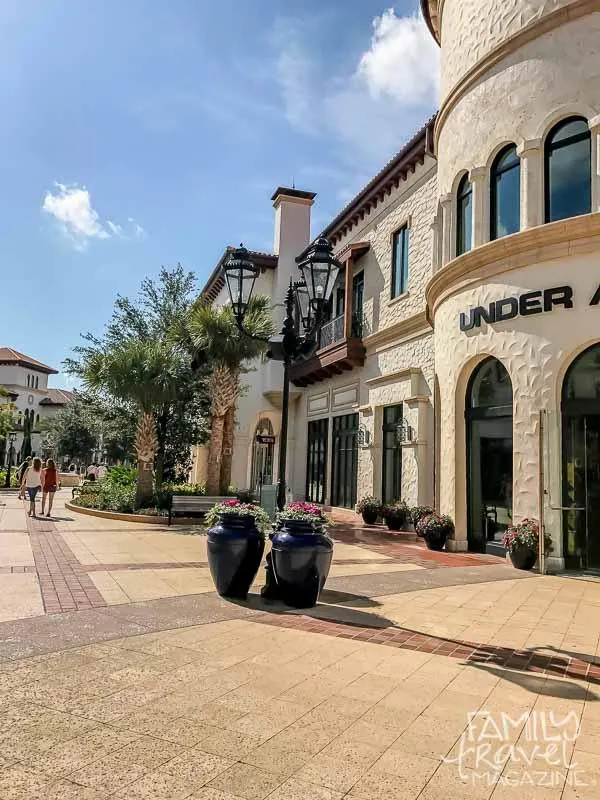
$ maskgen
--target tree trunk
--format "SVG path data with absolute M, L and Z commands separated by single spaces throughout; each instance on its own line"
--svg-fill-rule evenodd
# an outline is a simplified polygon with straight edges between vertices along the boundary
M 157 490 L 161 487 L 164 480 L 165 453 L 166 443 L 166 435 L 169 413 L 168 408 L 163 408 L 157 419 L 157 449 L 155 461 L 155 482 Z
M 218 495 L 220 490 L 220 477 L 225 415 L 213 415 L 212 419 L 211 434 L 209 444 L 209 448 L 207 469 L 206 490 L 207 495 L 212 496 Z
M 138 460 L 138 469 L 136 491 L 136 508 L 147 506 L 151 503 L 153 492 L 153 479 L 152 468 L 157 448 L 156 425 L 153 413 L 142 412 L 137 425 L 135 441 L 135 448 Z
M 220 490 L 221 494 L 226 494 L 231 482 L 233 451 L 235 424 L 235 406 L 231 406 L 227 411 L 224 418 L 224 424 L 222 450 L 222 456 L 220 468 Z M 245 487 L 236 487 L 240 489 Z

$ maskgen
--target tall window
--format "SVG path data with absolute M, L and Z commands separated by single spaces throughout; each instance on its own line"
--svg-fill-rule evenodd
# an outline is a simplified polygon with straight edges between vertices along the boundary
M 30 388 L 30 385 L 31 377 L 28 373 L 27 378 L 27 387 Z
M 35 387 L 36 389 L 39 388 L 39 376 L 36 376 L 35 381 Z
M 399 230 L 394 233 L 393 238 L 392 272 L 391 285 L 391 295 L 392 299 L 398 296 L 407 290 L 408 282 L 408 251 L 409 237 L 408 226 L 405 225 Z
M 402 422 L 403 414 L 403 404 L 383 408 L 382 449 L 382 499 L 384 503 L 393 503 L 401 498 L 401 482 L 402 452 L 399 446 L 397 437 L 398 425 Z
M 332 436 L 332 464 L 331 505 L 338 507 L 354 508 L 357 498 L 358 458 L 358 435 L 359 415 L 355 413 L 334 418 Z
M 502 149 L 498 154 L 492 165 L 490 179 L 491 187 L 490 208 L 491 212 L 490 223 L 490 238 L 494 240 L 519 231 L 520 227 L 520 160 L 517 154 L 515 145 L 511 144 Z
M 456 236 L 456 255 L 459 256 L 469 251 L 472 246 L 472 187 L 467 175 L 464 175 L 459 184 L 457 192 L 457 213 Z
M 322 504 L 325 502 L 328 431 L 328 419 L 321 419 L 308 422 L 307 470 L 306 481 L 306 499 L 311 502 Z
M 274 434 L 272 424 L 268 418 L 261 418 L 256 427 L 252 448 L 251 489 L 257 492 L 263 484 L 272 484 L 273 478 L 273 466 L 274 444 L 270 439 Z
M 549 133 L 545 143 L 545 222 L 551 222 L 591 212 L 591 136 L 587 121 L 583 118 L 576 117 L 561 121 Z

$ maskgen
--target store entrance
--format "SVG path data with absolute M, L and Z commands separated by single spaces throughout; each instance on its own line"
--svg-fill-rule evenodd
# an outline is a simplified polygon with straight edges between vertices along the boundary
M 569 569 L 600 570 L 600 345 L 595 345 L 578 357 L 568 370 L 563 386 L 562 409 L 563 454 L 563 538 L 565 565 Z
M 467 395 L 466 419 L 467 424 L 468 478 L 468 538 L 470 550 L 503 555 L 504 549 L 501 543 L 502 535 L 512 521 L 513 447 L 512 384 L 505 368 L 497 359 L 488 358 L 477 367 L 471 378 Z

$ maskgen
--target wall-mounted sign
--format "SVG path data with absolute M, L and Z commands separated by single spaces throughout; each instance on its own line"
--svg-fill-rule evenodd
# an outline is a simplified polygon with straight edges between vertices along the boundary
M 257 434 L 256 439 L 257 443 L 262 444 L 270 445 L 271 444 L 275 444 L 276 438 L 274 435 L 265 435 Z
M 528 316 L 552 311 L 555 306 L 561 306 L 569 309 L 573 307 L 573 290 L 569 285 L 547 289 L 529 292 L 517 297 L 509 297 L 492 302 L 487 306 L 479 306 L 471 309 L 467 312 L 461 312 L 459 320 L 460 330 L 464 332 L 480 327 L 482 323 L 493 324 L 512 319 L 518 316 Z M 598 289 L 589 305 L 597 305 L 600 301 L 600 288 Z

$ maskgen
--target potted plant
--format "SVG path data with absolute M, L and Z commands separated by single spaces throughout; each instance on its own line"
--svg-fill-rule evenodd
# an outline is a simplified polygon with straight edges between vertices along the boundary
M 267 583 L 263 596 L 271 597 L 276 596 L 288 605 L 298 608 L 314 607 L 327 578 L 332 560 L 333 542 L 326 532 L 328 520 L 319 507 L 311 503 L 303 502 L 290 502 L 276 517 L 276 531 L 271 535 L 272 546 L 267 569 Z
M 212 577 L 219 595 L 238 599 L 246 599 L 248 592 L 260 565 L 265 545 L 265 532 L 270 529 L 271 523 L 267 514 L 261 507 L 251 503 L 243 503 L 235 498 L 215 504 L 208 512 L 205 519 L 209 526 L 207 550 L 208 562 Z
M 393 504 L 385 505 L 381 511 L 381 515 L 385 521 L 389 530 L 394 531 L 400 531 L 403 527 L 408 516 L 408 505 L 403 501 L 398 501 Z
M 424 538 L 428 549 L 442 551 L 448 538 L 452 536 L 454 532 L 454 524 L 452 520 L 449 516 L 432 513 L 421 518 L 417 525 L 417 531 L 418 535 Z
M 415 529 L 418 534 L 418 524 L 422 518 L 431 514 L 435 513 L 435 509 L 430 506 L 424 505 L 422 506 L 415 506 L 411 508 L 409 513 L 410 519 Z
M 368 496 L 361 499 L 356 506 L 356 512 L 362 515 L 363 520 L 366 525 L 372 525 L 376 523 L 381 511 L 382 505 L 381 501 L 371 496 Z
M 518 524 L 512 525 L 504 532 L 502 542 L 508 553 L 514 567 L 523 570 L 531 570 L 537 561 L 539 553 L 539 524 L 536 519 L 526 518 Z M 550 536 L 544 534 L 544 545 L 547 553 L 552 549 Z

